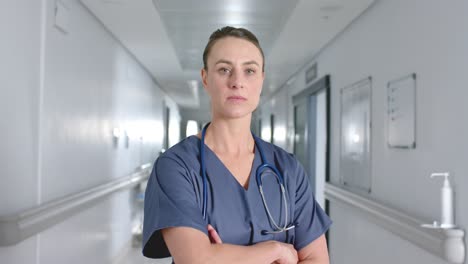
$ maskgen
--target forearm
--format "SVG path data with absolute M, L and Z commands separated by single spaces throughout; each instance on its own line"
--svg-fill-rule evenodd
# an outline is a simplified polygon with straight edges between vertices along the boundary
M 216 237 L 217 243 L 211 243 L 209 238 L 198 230 L 184 227 L 162 229 L 163 236 L 175 263 L 180 264 L 200 264 L 235 263 L 270 264 L 276 261 L 286 264 L 296 264 L 298 260 L 297 252 L 292 245 L 287 244 L 275 241 L 269 241 L 261 242 L 251 246 L 242 246 L 222 243 L 219 237 Z
M 274 242 L 265 242 L 250 246 L 241 246 L 229 244 L 211 244 L 210 248 L 203 258 L 200 263 L 205 263 L 209 264 L 216 263 L 236 263 L 269 264 L 275 261 L 280 258 L 281 252 L 280 245 Z
M 319 238 L 310 243 L 305 247 L 298 251 L 299 260 L 298 264 L 329 264 L 330 262 L 329 260 L 328 247 L 327 247 L 325 235 L 321 235 Z

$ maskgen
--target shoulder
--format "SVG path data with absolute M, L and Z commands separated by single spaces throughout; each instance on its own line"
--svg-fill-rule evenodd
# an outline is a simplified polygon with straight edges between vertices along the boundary
M 195 167 L 199 165 L 199 140 L 196 136 L 191 136 L 184 139 L 163 153 L 156 159 L 154 167 L 157 169 L 165 168 L 174 166 L 181 167 L 188 170 Z
M 184 160 L 182 159 L 197 157 L 199 153 L 199 139 L 195 136 L 191 136 L 184 139 L 170 148 L 162 154 L 160 155 L 158 159 L 163 159 L 165 158 L 179 160 Z

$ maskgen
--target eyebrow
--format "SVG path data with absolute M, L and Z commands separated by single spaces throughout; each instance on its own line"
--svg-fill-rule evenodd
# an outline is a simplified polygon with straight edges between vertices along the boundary
M 230 64 L 228 65 L 233 65 L 233 63 L 231 61 L 223 59 L 218 60 L 215 64 L 216 65 L 221 63 Z M 248 61 L 241 64 L 245 65 L 249 65 L 253 64 L 258 66 L 259 67 L 261 66 L 254 60 L 250 60 L 252 61 Z

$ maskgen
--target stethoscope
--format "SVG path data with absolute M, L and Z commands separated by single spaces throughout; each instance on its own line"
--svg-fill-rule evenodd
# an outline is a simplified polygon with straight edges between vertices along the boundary
M 256 148 L 260 154 L 262 163 L 256 170 L 256 179 L 260 194 L 267 214 L 270 221 L 274 226 L 274 230 L 270 231 L 266 230 L 261 231 L 262 235 L 271 234 L 276 234 L 284 232 L 295 228 L 295 225 L 290 224 L 288 225 L 289 216 L 287 196 L 287 191 L 284 186 L 284 180 L 281 174 L 276 167 L 267 163 L 262 149 L 259 143 L 258 145 L 256 136 L 252 133 L 255 143 Z M 270 170 L 274 172 L 273 175 L 275 175 L 280 187 L 281 191 L 282 198 L 284 203 L 285 219 L 284 225 L 280 226 L 273 218 L 271 214 L 265 198 L 263 190 L 262 177 L 262 173 L 266 171 L 266 170 Z M 201 169 L 203 180 L 203 209 L 202 207 L 203 218 L 206 219 L 207 201 L 208 197 L 207 190 L 207 179 L 205 161 L 205 145 L 204 143 L 205 139 L 206 131 L 210 123 L 209 123 L 204 126 L 202 131 L 200 143 L 200 161 Z

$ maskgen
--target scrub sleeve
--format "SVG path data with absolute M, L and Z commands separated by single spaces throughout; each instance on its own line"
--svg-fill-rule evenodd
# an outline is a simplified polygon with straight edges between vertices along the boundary
M 194 186 L 183 164 L 176 160 L 170 157 L 162 156 L 156 161 L 147 186 L 145 194 L 144 215 L 143 240 L 143 255 L 152 258 L 161 258 L 170 256 L 161 234 L 160 230 L 169 227 L 191 227 L 199 230 L 207 235 L 207 224 L 203 218 L 200 208 L 198 204 Z
M 301 164 L 294 158 L 296 165 L 296 171 L 294 172 L 296 176 L 296 193 L 294 217 L 294 223 L 296 224 L 295 233 L 294 246 L 296 250 L 300 250 L 306 246 L 326 232 L 332 223 L 331 219 L 327 215 L 316 201 L 313 196 L 312 190 L 308 181 L 308 176 Z

